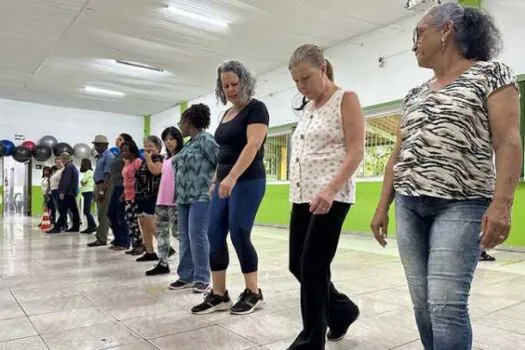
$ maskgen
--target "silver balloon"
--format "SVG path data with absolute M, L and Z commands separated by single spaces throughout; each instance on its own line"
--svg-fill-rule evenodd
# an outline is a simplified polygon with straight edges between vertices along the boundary
M 78 143 L 80 144 L 76 144 L 73 148 L 74 151 L 74 155 L 77 161 L 81 161 L 81 160 L 86 158 L 90 158 L 91 154 L 91 148 L 87 145 L 83 143 Z
M 46 146 L 52 150 L 54 147 L 58 142 L 58 140 L 54 137 L 50 135 L 46 135 L 39 140 L 38 144 Z

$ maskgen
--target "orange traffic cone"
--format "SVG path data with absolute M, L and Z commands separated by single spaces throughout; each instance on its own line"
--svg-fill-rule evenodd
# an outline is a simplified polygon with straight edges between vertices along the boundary
M 50 230 L 52 228 L 50 220 L 49 214 L 46 210 L 43 215 L 40 227 L 41 230 L 44 231 Z

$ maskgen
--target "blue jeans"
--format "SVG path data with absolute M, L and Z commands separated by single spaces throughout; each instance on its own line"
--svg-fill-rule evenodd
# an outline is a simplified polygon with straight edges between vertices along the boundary
M 91 191 L 87 192 L 83 192 L 82 195 L 84 200 L 83 203 L 83 213 L 86 217 L 88 225 L 87 228 L 90 229 L 96 229 L 96 224 L 93 216 L 91 213 L 91 206 L 93 199 L 93 193 L 94 192 Z
M 109 220 L 110 226 L 113 232 L 114 238 L 114 245 L 116 246 L 128 248 L 130 244 L 130 238 L 127 224 L 125 218 L 125 202 L 120 200 L 124 190 L 123 186 L 115 186 L 111 195 L 108 211 L 107 215 Z
M 189 283 L 195 283 L 200 282 L 208 284 L 210 280 L 209 251 L 209 245 L 207 232 L 208 228 L 209 212 L 209 201 L 204 202 L 196 202 L 189 204 L 178 204 L 179 255 L 179 265 L 177 271 L 179 280 Z
M 468 300 L 471 284 L 480 253 L 480 241 L 481 219 L 490 202 L 485 199 L 457 201 L 426 197 L 408 197 L 396 193 L 396 206 L 397 238 L 400 255 L 408 283 L 409 290 L 414 308 L 416 321 L 425 350 L 470 350 L 472 346 L 472 331 L 468 309 Z
M 227 236 L 230 231 L 232 243 L 235 249 L 241 265 L 241 269 L 244 274 L 256 272 L 258 269 L 258 257 L 255 249 L 251 241 L 251 233 L 257 212 L 264 195 L 267 181 L 263 178 L 238 182 L 234 187 L 230 198 L 221 199 L 218 195 L 218 190 L 219 186 L 215 186 L 210 205 L 210 220 L 211 224 L 208 231 L 208 236 L 210 244 L 210 263 L 212 271 L 222 271 L 226 270 L 229 264 L 229 254 L 227 246 Z

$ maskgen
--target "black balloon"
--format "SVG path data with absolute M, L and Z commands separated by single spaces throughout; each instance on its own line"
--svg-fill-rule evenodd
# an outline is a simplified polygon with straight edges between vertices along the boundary
M 0 157 L 3 157 L 5 154 L 5 145 L 4 147 L 3 143 L 0 142 Z
M 31 150 L 30 152 L 27 148 L 20 146 L 18 146 L 14 148 L 14 150 L 12 156 L 15 161 L 23 163 L 31 159 Z
M 63 153 L 67 153 L 72 156 L 74 155 L 74 152 L 72 147 L 68 144 L 64 142 L 60 142 L 62 143 L 58 143 L 54 146 L 53 151 L 55 156 L 58 157 Z
M 47 145 L 37 145 L 33 150 L 32 152 L 33 156 L 37 161 L 42 162 L 47 161 L 52 155 L 51 147 L 50 149 Z

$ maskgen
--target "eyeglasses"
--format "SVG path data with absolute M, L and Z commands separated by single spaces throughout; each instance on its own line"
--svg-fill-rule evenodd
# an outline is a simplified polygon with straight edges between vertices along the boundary
M 425 24 L 427 25 L 422 25 L 420 26 L 415 28 L 413 34 L 413 43 L 415 46 L 418 42 L 421 36 L 424 32 L 426 30 L 431 27 L 435 26 L 435 24 Z

